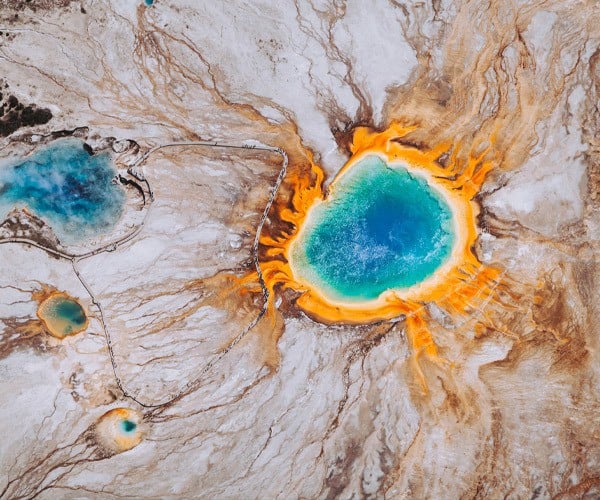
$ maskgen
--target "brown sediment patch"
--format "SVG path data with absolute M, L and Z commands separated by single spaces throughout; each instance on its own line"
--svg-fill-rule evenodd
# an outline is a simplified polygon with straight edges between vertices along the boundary
M 598 498 L 600 495 L 600 476 L 584 478 L 577 484 L 561 492 L 554 497 L 554 499 L 559 500 L 586 498 Z
M 0 322 L 5 326 L 0 332 L 0 359 L 4 359 L 11 355 L 14 351 L 25 349 L 31 349 L 40 353 L 44 353 L 56 348 L 52 341 L 49 342 L 50 337 L 44 335 L 46 331 L 42 323 L 37 319 L 22 320 L 15 318 L 3 318 Z
M 0 137 L 6 137 L 21 128 L 47 124 L 53 117 L 52 112 L 47 108 L 40 107 L 35 104 L 24 104 L 14 95 L 10 94 L 8 90 L 8 85 L 4 82 L 0 82 Z
M 51 250 L 57 250 L 61 246 L 59 241 L 53 232 L 51 227 L 25 207 L 21 208 L 15 208 L 8 213 L 4 220 L 0 224 L 0 239 L 23 238 L 31 241 Z M 51 253 L 47 253 L 50 257 L 58 259 L 57 255 Z

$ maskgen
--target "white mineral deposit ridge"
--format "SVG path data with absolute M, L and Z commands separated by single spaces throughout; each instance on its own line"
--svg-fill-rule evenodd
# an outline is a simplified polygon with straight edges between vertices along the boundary
M 424 393 L 402 321 L 366 326 L 323 325 L 296 311 L 285 315 L 285 331 L 278 344 L 279 366 L 270 370 L 264 363 L 265 339 L 248 328 L 260 313 L 261 304 L 231 312 L 218 299 L 206 304 L 206 280 L 225 270 L 237 275 L 253 269 L 254 235 L 285 158 L 277 152 L 187 145 L 157 149 L 139 166 L 155 193 L 145 223 L 136 237 L 115 249 L 76 262 L 89 291 L 78 280 L 71 262 L 22 243 L 0 244 L 0 498 L 598 498 L 600 494 L 600 112 L 600 6 L 595 0 L 505 1 L 283 0 L 156 0 L 150 8 L 141 1 L 37 1 L 1 3 L 0 73 L 19 100 L 51 109 L 53 117 L 46 125 L 20 129 L 2 140 L 2 157 L 11 157 L 29 135 L 88 126 L 90 139 L 112 137 L 137 141 L 142 152 L 159 145 L 203 141 L 242 146 L 250 141 L 284 150 L 292 162 L 311 151 L 330 179 L 350 156 L 343 135 L 360 124 L 382 129 L 395 120 L 419 124 L 414 143 L 433 145 L 448 139 L 475 145 L 494 132 L 502 158 L 482 187 L 478 255 L 483 262 L 500 266 L 520 293 L 506 308 L 483 305 L 466 316 L 453 316 L 431 304 L 431 331 L 446 364 L 419 358 L 429 391 Z M 29 339 L 17 326 L 35 318 L 37 304 L 30 295 L 44 284 L 76 296 L 91 317 L 87 332 L 63 339 Z M 145 435 L 138 447 L 116 454 L 100 449 L 93 439 L 94 423 L 111 408 L 129 408 L 143 414 Z M 114 367 L 110 359 L 102 319 L 111 337 Z M 485 320 L 485 334 L 476 336 L 476 322 Z

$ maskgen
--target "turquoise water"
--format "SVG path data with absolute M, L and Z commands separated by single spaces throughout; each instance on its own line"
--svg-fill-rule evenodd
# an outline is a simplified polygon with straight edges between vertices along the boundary
M 331 298 L 348 301 L 375 300 L 384 290 L 407 288 L 420 282 L 433 274 L 450 256 L 455 238 L 451 210 L 440 194 L 432 189 L 424 178 L 411 174 L 404 168 L 395 165 L 391 168 L 378 156 L 369 156 L 357 163 L 336 182 L 334 190 L 326 202 L 315 207 L 300 238 L 292 250 L 292 258 L 297 275 L 321 288 Z
M 129 420 L 123 420 L 120 422 L 121 428 L 125 433 L 130 433 L 134 432 L 137 426 L 137 424 Z
M 36 215 L 50 224 L 59 239 L 66 243 L 73 242 L 110 230 L 124 210 L 125 196 L 124 190 L 118 185 L 111 183 L 116 172 L 108 153 L 90 155 L 84 148 L 84 144 L 81 140 L 68 139 L 54 142 L 29 156 L 0 166 L 0 219 L 1 221 L 14 206 L 26 206 Z
M 61 319 L 73 326 L 66 327 L 71 331 L 64 331 L 65 335 L 73 331 L 73 327 L 77 328 L 83 326 L 86 322 L 86 316 L 84 311 L 80 304 L 76 301 L 64 298 L 61 298 L 53 307 L 57 319 Z
M 153 4 L 154 0 L 145 0 L 145 4 L 148 6 L 154 5 Z
M 87 321 L 86 315 L 82 307 L 78 302 L 63 295 L 55 295 L 47 299 L 41 306 L 39 312 L 54 334 L 61 336 L 67 336 L 82 331 L 86 325 Z

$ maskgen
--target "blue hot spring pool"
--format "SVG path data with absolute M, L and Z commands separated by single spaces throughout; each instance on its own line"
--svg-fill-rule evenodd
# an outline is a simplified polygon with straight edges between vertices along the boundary
M 44 322 L 51 333 L 58 338 L 63 338 L 69 335 L 78 333 L 86 329 L 88 325 L 88 320 L 84 310 L 80 304 L 75 300 L 63 293 L 50 296 L 38 307 L 38 315 Z
M 29 156 L 7 162 L 0 166 L 0 220 L 4 219 L 9 211 L 14 207 L 25 207 L 50 225 L 59 239 L 64 243 L 72 243 L 110 230 L 122 215 L 125 203 L 125 193 L 122 187 L 111 181 L 117 173 L 108 153 L 89 154 L 81 140 L 67 139 L 54 142 L 39 149 Z
M 347 302 L 372 300 L 388 289 L 403 289 L 418 284 L 433 274 L 450 257 L 455 239 L 452 212 L 442 195 L 428 183 L 424 177 L 411 173 L 400 165 L 389 165 L 378 156 L 367 156 L 354 165 L 337 180 L 328 199 L 313 208 L 291 250 L 294 272 L 302 279 L 316 286 L 330 298 Z

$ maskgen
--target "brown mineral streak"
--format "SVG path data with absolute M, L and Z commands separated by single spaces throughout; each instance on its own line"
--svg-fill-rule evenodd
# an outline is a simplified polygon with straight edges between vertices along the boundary
M 471 165 L 459 175 L 472 181 L 464 194 L 466 200 L 472 200 L 489 169 L 508 170 L 518 167 L 536 140 L 534 124 L 547 116 L 553 109 L 570 74 L 556 75 L 547 83 L 552 91 L 541 96 L 532 94 L 535 66 L 521 34 L 522 26 L 527 26 L 536 11 L 532 9 L 509 15 L 502 10 L 507 6 L 498 6 L 498 12 L 492 12 L 493 19 L 506 25 L 499 51 L 493 43 L 486 46 L 469 67 L 466 63 L 463 72 L 459 69 L 468 58 L 462 55 L 470 50 L 463 38 L 467 34 L 460 29 L 450 35 L 444 73 L 452 76 L 441 86 L 431 81 L 423 67 L 421 78 L 411 85 L 408 96 L 389 100 L 386 121 L 400 120 L 418 124 L 412 131 L 409 127 L 396 133 L 400 144 L 419 149 L 428 144 L 434 158 L 450 152 L 451 163 Z M 322 314 L 324 303 L 308 306 L 308 296 L 302 285 L 289 285 L 292 273 L 287 269 L 285 253 L 277 249 L 286 248 L 290 235 L 296 232 L 313 200 L 324 198 L 323 188 L 324 174 L 307 153 L 310 162 L 297 174 L 292 170 L 286 178 L 284 186 L 271 215 L 275 221 L 262 234 L 260 253 L 264 276 L 274 296 L 275 287 L 280 284 L 302 289 L 305 293 L 296 300 L 299 306 L 321 321 L 363 322 L 371 320 L 369 313 L 357 320 L 343 309 Z M 478 265 L 476 258 L 473 262 L 466 261 L 466 271 L 459 271 L 456 283 L 444 283 L 438 286 L 445 296 L 445 307 L 453 314 L 459 314 L 467 308 L 479 309 L 471 301 L 472 296 L 489 308 L 488 296 L 499 285 L 509 297 L 518 295 L 517 282 L 506 276 L 508 286 L 494 282 L 497 272 L 474 273 L 475 280 L 468 277 Z M 417 355 L 423 349 L 436 358 L 437 351 L 422 317 L 408 315 L 407 327 Z M 485 75 L 487 68 L 493 68 L 498 79 L 497 105 L 500 111 L 493 116 L 467 121 L 465 117 L 474 118 L 487 95 L 490 83 Z M 519 59 L 512 75 L 493 58 L 509 46 L 516 47 Z M 391 309 L 386 313 L 373 315 L 372 320 L 395 317 L 406 312 L 403 308 Z M 519 87 L 519 101 L 509 103 L 509 87 L 514 81 Z M 490 325 L 491 330 L 514 335 L 506 325 Z M 323 46 L 334 51 L 333 59 L 341 57 L 335 43 Z M 357 112 L 357 122 L 361 121 L 368 105 Z M 407 132 L 418 144 L 401 139 Z M 560 40 L 552 40 L 556 51 L 562 47 Z M 482 164 L 492 150 L 495 158 Z M 465 21 L 459 12 L 455 26 Z M 453 170 L 446 173 L 436 173 L 451 179 Z M 505 304 L 498 298 L 495 302 L 501 307 Z M 267 338 L 278 340 L 280 333 Z M 470 11 L 465 9 L 463 17 L 470 15 Z M 352 65 L 347 64 L 350 78 Z M 476 280 L 489 284 L 482 287 Z M 422 306 L 415 304 L 416 310 L 422 310 Z M 485 286 L 490 286 L 490 292 L 485 292 Z M 461 90 L 469 92 L 468 98 Z M 336 21 L 329 19 L 330 26 Z

